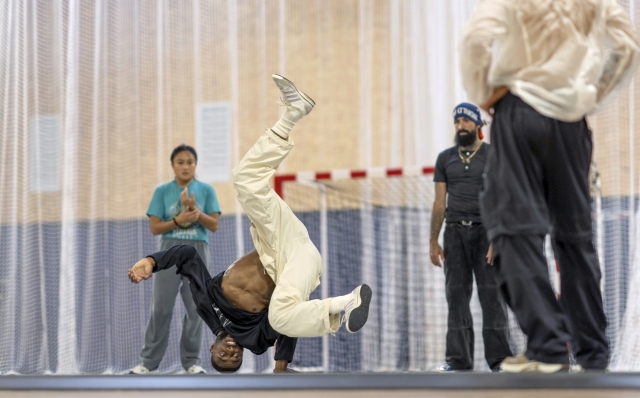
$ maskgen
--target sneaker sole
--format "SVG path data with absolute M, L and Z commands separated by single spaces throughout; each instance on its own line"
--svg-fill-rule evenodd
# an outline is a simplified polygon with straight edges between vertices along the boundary
M 538 363 L 538 367 L 537 371 L 541 373 L 549 373 L 564 372 L 568 372 L 569 370 L 569 365 L 560 364 L 556 364 Z
M 371 288 L 367 284 L 363 284 L 360 289 L 359 296 L 360 294 L 361 301 L 360 305 L 351 312 L 346 326 L 347 332 L 354 333 L 361 329 L 365 324 L 368 318 L 369 308 L 372 296 L 372 292 Z
M 293 82 L 282 76 L 277 74 L 273 74 L 271 78 L 284 81 L 291 85 L 301 97 L 304 100 L 311 106 L 311 108 L 315 107 L 315 101 L 312 100 L 309 96 L 297 89 L 297 88 Z
M 537 364 L 529 362 L 524 364 L 501 364 L 501 370 L 506 373 L 518 373 L 537 372 Z
M 524 364 L 502 364 L 502 371 L 506 373 L 528 373 L 532 372 L 543 373 L 547 374 L 554 373 L 562 371 L 568 371 L 569 369 L 568 365 L 556 364 L 551 364 L 536 362 L 531 362 Z

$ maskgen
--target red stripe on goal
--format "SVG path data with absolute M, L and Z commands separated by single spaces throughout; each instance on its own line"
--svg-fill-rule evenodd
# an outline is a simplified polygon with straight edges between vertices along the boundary
M 279 175 L 275 176 L 274 181 L 274 189 L 277 194 L 282 198 L 283 196 L 283 188 L 282 186 L 284 182 L 289 181 L 295 181 L 296 179 L 296 175 L 292 174 L 288 174 L 290 175 Z
M 423 167 L 422 169 L 422 173 L 425 174 L 433 174 L 435 171 L 434 167 Z
M 388 176 L 401 176 L 403 173 L 403 169 L 401 168 L 396 168 L 392 169 L 387 169 L 386 174 Z
M 331 179 L 331 172 L 317 172 L 316 175 L 316 180 L 324 180 Z
M 274 189 L 279 196 L 283 199 L 283 182 L 294 181 L 298 180 L 298 174 L 290 174 L 276 175 L 274 178 Z M 370 177 L 371 171 L 372 170 L 367 169 L 363 170 L 353 170 L 349 172 L 350 177 L 354 179 L 366 178 Z M 388 169 L 383 169 L 386 176 L 389 177 L 400 176 L 404 175 L 404 168 L 390 168 Z M 315 180 L 332 180 L 332 171 L 315 172 Z M 421 168 L 422 174 L 434 174 L 434 167 L 426 166 Z M 305 174 L 304 179 L 308 178 Z M 377 171 L 374 175 L 378 175 Z

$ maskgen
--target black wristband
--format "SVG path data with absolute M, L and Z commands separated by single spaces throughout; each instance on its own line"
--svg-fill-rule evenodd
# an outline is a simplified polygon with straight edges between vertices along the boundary
M 177 222 L 176 218 L 174 216 L 173 221 L 176 226 L 180 228 L 180 226 Z

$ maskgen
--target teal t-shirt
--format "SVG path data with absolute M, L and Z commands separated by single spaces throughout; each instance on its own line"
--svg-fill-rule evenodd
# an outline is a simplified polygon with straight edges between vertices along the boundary
M 180 188 L 175 181 L 175 180 L 157 187 L 155 190 L 147 212 L 147 217 L 154 216 L 159 218 L 163 221 L 168 221 L 181 212 L 184 208 L 180 200 L 180 196 L 184 188 Z M 221 213 L 216 193 L 212 186 L 193 179 L 187 188 L 190 198 L 192 191 L 195 195 L 196 205 L 199 211 L 208 215 L 212 213 Z M 204 241 L 208 243 L 208 232 L 200 223 L 196 222 L 189 229 L 182 229 L 176 228 L 162 235 L 167 238 Z

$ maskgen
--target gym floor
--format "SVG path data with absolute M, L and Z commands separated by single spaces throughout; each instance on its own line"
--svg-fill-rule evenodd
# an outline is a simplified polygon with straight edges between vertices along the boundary
M 595 373 L 542 375 L 532 374 L 457 373 L 453 374 L 423 373 L 346 373 L 342 374 L 257 374 L 182 376 L 176 375 L 124 376 L 25 376 L 13 375 L 0 377 L 0 397 L 24 398 L 41 397 L 146 397 L 151 396 L 155 398 L 172 397 L 190 398 L 229 395 L 240 398 L 272 397 L 285 398 L 299 397 L 304 398 L 319 397 L 326 398 L 341 397 L 348 394 L 350 398 L 390 397 L 399 398 L 419 396 L 424 397 L 470 398 L 475 397 L 550 397 L 573 398 L 578 395 L 582 398 L 609 397 L 640 397 L 640 373 Z

